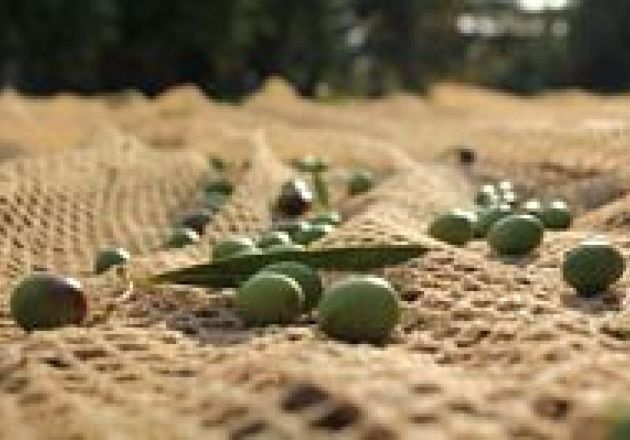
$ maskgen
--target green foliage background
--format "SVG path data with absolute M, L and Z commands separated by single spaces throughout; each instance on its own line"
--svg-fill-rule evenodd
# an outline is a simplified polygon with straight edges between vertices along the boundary
M 0 5 L 0 81 L 31 93 L 48 93 L 60 90 L 99 92 L 136 87 L 152 95 L 173 84 L 195 82 L 213 96 L 235 100 L 254 90 L 268 75 L 279 74 L 292 81 L 303 95 L 361 95 L 376 96 L 398 89 L 421 93 L 435 79 L 455 78 L 520 92 L 535 92 L 544 88 L 576 85 L 603 91 L 619 91 L 630 87 L 630 26 L 625 22 L 630 16 L 630 2 L 623 0 L 579 0 L 565 15 L 572 29 L 565 39 L 546 35 L 521 41 L 466 38 L 454 31 L 457 17 L 471 5 L 465 0 L 12 0 L 1 0 Z

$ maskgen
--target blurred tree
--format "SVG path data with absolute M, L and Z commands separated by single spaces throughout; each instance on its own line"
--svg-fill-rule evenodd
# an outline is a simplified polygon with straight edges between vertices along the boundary
M 347 54 L 345 41 L 350 18 L 352 14 L 348 0 L 262 0 L 256 28 L 255 43 L 250 56 L 253 65 L 258 67 L 260 75 L 279 74 L 284 75 L 294 83 L 302 94 L 313 96 L 319 84 L 323 81 L 327 81 L 339 73 L 338 68 Z
M 573 67 L 573 74 L 576 84 L 604 91 L 616 91 L 630 88 L 630 0 L 580 0 L 571 17 L 570 51 Z
M 246 51 L 253 39 L 251 16 L 256 7 L 256 1 L 246 0 L 210 2 L 203 0 L 175 1 L 171 0 L 133 1 L 118 0 L 119 15 L 117 43 L 111 46 L 103 57 L 103 68 L 104 82 L 110 89 L 139 86 L 148 93 L 156 93 L 173 84 L 184 82 L 194 82 L 221 96 L 226 97 L 241 94 L 241 86 L 248 69 Z
M 447 71 L 453 61 L 461 56 L 458 36 L 455 32 L 455 20 L 463 5 L 462 0 L 412 0 L 402 1 L 374 0 L 356 0 L 357 11 L 365 22 L 368 29 L 365 51 L 376 61 L 372 64 L 375 71 L 372 94 L 379 94 L 388 90 L 388 85 L 383 82 L 388 78 L 406 90 L 419 92 L 424 91 L 428 81 L 434 77 Z
M 52 89 L 67 88 L 79 90 L 91 90 L 99 86 L 99 72 L 97 67 L 100 50 L 111 42 L 115 32 L 113 25 L 116 10 L 114 0 L 39 0 L 35 1 L 3 0 L 0 4 L 0 63 L 5 69 L 10 65 L 12 71 L 10 80 L 15 81 L 17 85 L 29 91 L 46 92 Z
M 566 27 L 565 11 L 525 13 L 511 0 L 83 0 L 1 0 L 0 5 L 0 84 L 16 86 L 27 92 L 45 93 L 63 89 L 88 92 L 138 88 L 153 95 L 174 84 L 193 81 L 213 96 L 235 100 L 254 90 L 270 74 L 282 75 L 294 83 L 301 94 L 315 96 L 325 89 L 338 94 L 378 95 L 398 89 L 422 93 L 433 80 L 449 76 L 523 92 L 573 83 L 602 90 L 617 90 L 630 87 L 630 27 L 624 22 L 630 14 L 630 2 L 623 0 L 577 0 L 570 17 L 569 39 L 553 30 L 554 22 Z M 500 35 L 463 36 L 455 30 L 463 13 L 477 15 L 487 26 L 492 13 L 516 26 L 541 18 L 546 29 L 538 36 Z

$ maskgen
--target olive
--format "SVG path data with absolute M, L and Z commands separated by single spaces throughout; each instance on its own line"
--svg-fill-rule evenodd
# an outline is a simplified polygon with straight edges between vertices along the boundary
M 290 261 L 282 261 L 284 262 L 275 263 L 265 267 L 261 270 L 281 274 L 297 281 L 302 289 L 304 296 L 304 311 L 311 311 L 319 302 L 323 289 L 321 279 L 317 271 L 308 266 L 298 262 Z
M 598 293 L 603 292 L 620 279 L 625 271 L 625 261 L 619 250 L 603 238 L 595 237 L 586 240 L 568 252 L 565 256 L 562 268 L 564 280 L 582 296 L 593 296 Z
M 177 248 L 181 248 L 191 244 L 197 243 L 200 239 L 199 234 L 192 229 L 184 227 L 178 227 L 173 230 L 170 238 L 167 243 L 167 247 Z
M 430 224 L 428 230 L 429 235 L 438 240 L 457 246 L 464 246 L 473 238 L 475 225 L 477 221 L 477 216 L 473 213 L 459 209 L 456 209 L 437 216 Z
M 474 228 L 474 237 L 479 238 L 486 237 L 487 233 L 494 223 L 511 214 L 512 214 L 512 210 L 510 206 L 506 204 L 501 204 L 482 209 L 477 214 L 477 221 Z
M 535 216 L 528 214 L 511 214 L 499 220 L 492 225 L 487 235 L 487 240 L 492 249 L 499 255 L 508 256 L 520 256 L 528 254 L 540 245 L 543 239 L 544 227 L 540 220 Z
M 541 211 L 539 216 L 546 228 L 556 230 L 568 229 L 572 222 L 572 214 L 570 209 L 566 202 L 562 200 L 555 200 L 551 202 Z
M 17 286 L 13 292 L 10 301 L 10 311 L 11 315 L 18 325 L 28 331 L 38 329 L 50 329 L 67 325 L 76 325 L 81 323 L 87 315 L 87 301 L 80 282 L 74 279 L 51 274 L 47 272 L 38 272 L 23 279 Z
M 348 184 L 348 191 L 350 195 L 357 195 L 366 192 L 370 190 L 374 187 L 375 183 L 375 179 L 373 174 L 367 170 L 355 170 L 351 175 Z
M 237 291 L 235 297 L 235 305 L 239 315 L 247 325 L 288 324 L 299 316 L 302 310 L 304 301 L 304 295 L 298 282 L 290 277 L 275 272 L 261 272 L 248 279 Z
M 313 194 L 305 180 L 295 178 L 297 179 L 292 179 L 283 184 L 277 200 L 277 210 L 283 215 L 289 217 L 297 217 L 307 212 L 312 207 L 313 199 Z
M 388 338 L 400 319 L 400 307 L 396 293 L 390 283 L 383 279 L 373 276 L 355 276 L 332 285 L 324 293 L 318 307 L 319 315 L 319 324 L 324 333 L 334 338 L 350 342 L 365 342 L 380 343 Z
M 97 275 L 105 272 L 112 267 L 125 264 L 131 259 L 130 255 L 128 251 L 122 248 L 107 248 L 109 249 L 104 249 L 99 252 L 96 258 L 94 266 L 94 271 Z

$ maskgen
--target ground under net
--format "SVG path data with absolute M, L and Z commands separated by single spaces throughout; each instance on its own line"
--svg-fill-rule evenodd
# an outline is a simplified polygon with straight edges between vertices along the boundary
M 426 223 L 435 212 L 470 204 L 472 187 L 468 177 L 454 167 L 419 161 L 383 142 L 364 142 L 360 153 L 348 154 L 343 140 L 322 150 L 347 165 L 368 163 L 381 171 L 384 181 L 367 195 L 336 200 L 348 221 L 313 247 L 418 241 L 428 246 L 428 254 L 398 267 L 380 270 L 397 288 L 404 306 L 403 322 L 388 345 L 380 346 L 344 344 L 322 336 L 309 316 L 287 327 L 245 328 L 233 312 L 232 292 L 143 284 L 146 274 L 209 260 L 212 242 L 231 234 L 257 234 L 271 224 L 270 202 L 291 170 L 282 161 L 288 154 L 273 139 L 287 136 L 287 127 L 272 124 L 266 140 L 257 135 L 230 138 L 250 164 L 230 176 L 237 182 L 235 193 L 207 226 L 203 242 L 180 250 L 163 250 L 163 243 L 178 215 L 199 205 L 200 187 L 213 176 L 204 148 L 150 148 L 130 135 L 107 129 L 79 150 L 9 160 L 0 165 L 0 218 L 2 307 L 0 325 L 0 438 L 32 439 L 329 438 L 389 439 L 404 438 L 451 439 L 603 439 L 607 403 L 627 394 L 630 384 L 628 361 L 630 318 L 624 311 L 626 280 L 600 300 L 579 300 L 562 282 L 559 270 L 563 253 L 583 237 L 584 229 L 547 234 L 543 246 L 527 260 L 509 261 L 492 256 L 482 241 L 461 250 L 426 237 Z M 11 287 L 18 278 L 38 267 L 78 277 L 85 283 L 92 311 L 86 325 L 25 335 L 9 318 L 6 306 Z M 95 250 L 108 244 L 127 247 L 135 257 L 124 275 L 111 272 L 98 278 L 90 274 Z M 629 257 L 630 240 L 612 230 L 610 237 Z M 295 142 L 311 128 L 303 126 L 290 140 Z

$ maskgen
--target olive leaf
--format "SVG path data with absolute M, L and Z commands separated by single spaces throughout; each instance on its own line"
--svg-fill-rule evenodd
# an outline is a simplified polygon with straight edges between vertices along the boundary
M 337 271 L 357 271 L 374 269 L 399 264 L 424 254 L 428 250 L 425 246 L 417 244 L 397 244 L 360 247 L 350 247 L 300 251 L 288 251 L 257 255 L 243 255 L 207 264 L 202 264 L 175 270 L 160 274 L 153 278 L 154 283 L 167 283 L 219 288 L 228 287 L 236 287 L 253 274 L 268 265 L 274 263 L 284 261 L 293 261 L 300 262 L 316 269 L 323 269 Z

